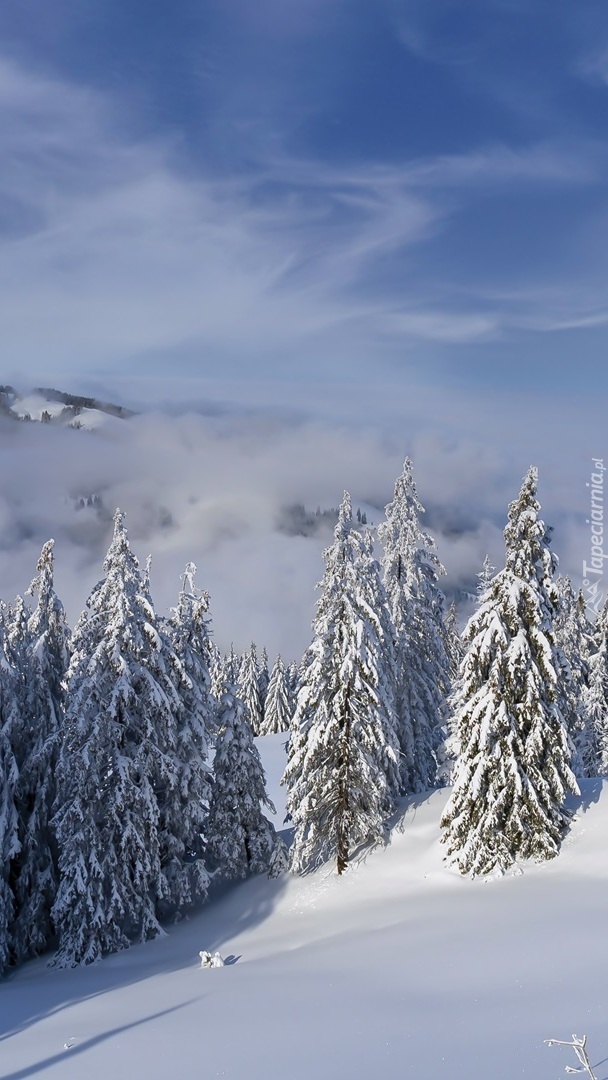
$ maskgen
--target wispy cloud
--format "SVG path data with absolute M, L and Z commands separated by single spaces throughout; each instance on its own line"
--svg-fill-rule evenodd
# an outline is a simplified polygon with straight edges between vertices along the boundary
M 593 155 L 574 157 L 554 145 L 539 145 L 517 151 L 500 147 L 402 164 L 339 167 L 273 154 L 247 171 L 224 176 L 186 169 L 172 141 L 135 138 L 113 100 L 58 80 L 37 77 L 13 63 L 0 63 L 3 163 L 0 181 L 0 341 L 10 363 L 30 369 L 119 367 L 149 358 L 182 360 L 206 374 L 225 362 L 242 371 L 252 361 L 273 372 L 305 363 L 335 372 L 374 356 L 381 363 L 411 342 L 474 342 L 502 332 L 506 324 L 499 309 L 490 312 L 473 294 L 456 309 L 449 289 L 424 291 L 416 276 L 416 251 L 437 240 L 474 188 L 499 191 L 510 185 L 582 185 L 598 178 Z M 400 284 L 393 281 L 391 260 L 401 261 Z

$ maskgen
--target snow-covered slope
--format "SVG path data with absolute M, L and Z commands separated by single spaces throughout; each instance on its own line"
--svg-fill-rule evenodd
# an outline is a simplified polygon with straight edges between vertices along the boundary
M 80 396 L 48 388 L 36 388 L 23 393 L 8 385 L 1 385 L 0 390 L 0 413 L 18 420 L 26 420 L 36 422 L 46 422 L 92 430 L 126 419 L 134 415 L 130 410 L 115 404 L 101 401 L 95 398 Z
M 587 1032 L 595 1061 L 608 1056 L 606 914 L 608 890 L 608 790 L 589 780 L 570 835 L 558 860 L 542 866 L 526 866 L 524 874 L 491 881 L 467 881 L 443 866 L 437 825 L 446 794 L 440 792 L 408 802 L 396 823 L 388 849 L 367 855 L 339 880 L 329 866 L 304 879 L 252 879 L 223 891 L 192 918 L 171 929 L 167 937 L 110 958 L 90 969 L 55 972 L 36 960 L 0 987 L 1 1075 L 6 1080 L 43 1076 L 45 1080 L 100 1080 L 143 1077 L 147 1080 L 205 1080 L 212 1077 L 291 1080 L 393 1077 L 554 1080 L 571 1061 L 564 1050 L 545 1048 L 543 1039 Z M 274 801 L 283 802 L 278 780 L 284 761 L 284 735 L 260 739 Z M 233 961 L 221 970 L 199 970 L 198 951 L 218 949 Z

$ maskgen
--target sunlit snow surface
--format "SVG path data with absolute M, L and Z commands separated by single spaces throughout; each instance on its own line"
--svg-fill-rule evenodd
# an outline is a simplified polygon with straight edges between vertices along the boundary
M 255 879 L 236 885 L 160 939 L 103 961 L 90 969 L 54 972 L 41 960 L 26 966 L 0 986 L 0 1077 L 11 1080 L 40 1076 L 47 1080 L 203 1080 L 214 1077 L 277 1080 L 401 1077 L 459 1080 L 556 1080 L 571 1061 L 565 1049 L 544 1047 L 543 1039 L 587 1032 L 594 1061 L 608 1057 L 608 854 L 608 794 L 599 781 L 587 781 L 576 820 L 559 859 L 543 866 L 525 866 L 523 875 L 470 883 L 444 867 L 437 826 L 446 792 L 410 800 L 398 818 L 388 848 L 354 864 L 341 880 L 327 867 L 304 879 Z M 277 780 L 283 768 L 285 735 L 260 739 L 273 801 L 283 802 Z M 198 952 L 218 949 L 230 962 L 222 969 L 200 970 Z
M 32 420 L 40 421 L 44 413 L 56 420 L 61 417 L 66 408 L 65 402 L 50 401 L 42 394 L 32 393 L 20 397 L 14 407 L 15 414 L 22 418 L 29 416 Z M 94 408 L 81 408 L 79 412 L 71 417 L 71 423 L 76 421 L 80 427 L 90 430 L 116 425 L 125 422 L 116 417 Z

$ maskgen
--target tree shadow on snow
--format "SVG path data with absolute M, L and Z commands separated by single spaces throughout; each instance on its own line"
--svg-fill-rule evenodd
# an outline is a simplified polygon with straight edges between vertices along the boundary
M 3 1080 L 25 1080 L 48 1069 L 64 1060 L 67 1053 L 72 1057 L 87 1051 L 107 1040 L 122 1033 L 175 1012 L 201 999 L 196 998 L 186 1001 L 179 1005 L 170 1007 L 127 1024 L 122 1025 L 72 1045 L 66 1044 L 61 1052 L 32 1064 L 3 1075 Z
M 431 788 L 422 792 L 402 797 L 395 812 L 387 821 L 388 828 L 391 832 L 403 833 L 407 827 L 406 820 L 409 814 L 412 821 L 415 821 L 418 810 L 423 806 L 429 803 L 432 797 L 440 789 L 436 788 Z
M 580 791 L 580 796 L 569 796 L 566 804 L 568 809 L 574 813 L 581 812 L 587 812 L 590 808 L 592 804 L 599 802 L 602 793 L 603 785 L 603 780 L 599 777 L 592 778 L 582 778 L 578 780 Z
M 143 944 L 135 944 L 90 966 L 56 970 L 47 967 L 51 954 L 28 962 L 14 972 L 0 980 L 0 1042 L 61 1011 L 119 988 L 137 984 L 158 974 L 200 968 L 199 950 L 221 951 L 237 937 L 264 922 L 272 913 L 287 884 L 288 874 L 272 879 L 259 875 L 241 881 L 213 883 L 207 901 L 179 922 L 167 927 L 167 933 Z M 227 967 L 235 966 L 247 953 L 242 947 L 229 953 Z M 30 1074 L 23 1070 L 3 1080 L 17 1080 Z

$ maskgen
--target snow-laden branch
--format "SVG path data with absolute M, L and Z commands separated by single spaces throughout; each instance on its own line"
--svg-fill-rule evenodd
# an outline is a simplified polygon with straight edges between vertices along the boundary
M 586 1074 L 589 1080 L 597 1080 L 596 1075 L 591 1065 L 586 1048 L 587 1036 L 585 1035 L 581 1037 L 573 1034 L 572 1041 L 566 1041 L 554 1039 L 545 1040 L 547 1046 L 559 1045 L 572 1047 L 579 1062 L 579 1067 L 566 1066 L 565 1071 L 569 1074 Z

